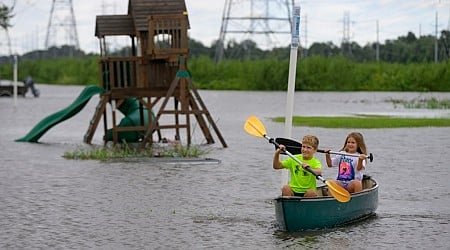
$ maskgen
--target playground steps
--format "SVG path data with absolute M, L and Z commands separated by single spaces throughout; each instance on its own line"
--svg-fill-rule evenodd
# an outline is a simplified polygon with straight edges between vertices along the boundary
M 89 124 L 87 131 L 84 136 L 84 142 L 88 144 L 91 144 L 92 139 L 95 132 L 102 116 L 106 108 L 109 98 L 107 94 L 103 94 L 96 108 L 94 115 Z

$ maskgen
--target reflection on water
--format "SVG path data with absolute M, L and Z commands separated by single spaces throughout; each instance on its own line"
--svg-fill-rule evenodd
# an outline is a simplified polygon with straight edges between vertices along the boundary
M 64 160 L 63 152 L 79 147 L 98 100 L 95 96 L 82 111 L 72 118 L 52 128 L 41 138 L 40 143 L 18 143 L 13 141 L 23 136 L 44 117 L 69 105 L 83 88 L 40 85 L 41 97 L 19 98 L 15 108 L 11 98 L 0 98 L 1 129 L 0 134 L 0 154 L 2 161 L 0 172 L 0 249 L 47 248 L 159 249 L 231 249 L 270 249 L 291 248 L 350 249 L 380 249 L 430 247 L 434 249 L 447 249 L 450 236 L 450 191 L 448 160 L 446 149 L 450 148 L 450 128 L 362 129 L 369 151 L 374 154 L 374 162 L 367 166 L 366 172 L 380 183 L 378 208 L 376 216 L 362 222 L 328 230 L 292 233 L 280 232 L 275 224 L 273 199 L 280 193 L 280 173 L 271 169 L 273 148 L 266 140 L 247 135 L 242 126 L 249 115 L 255 115 L 261 119 L 271 137 L 283 137 L 284 125 L 272 122 L 268 118 L 284 115 L 286 95 L 282 92 L 202 91 L 200 93 L 229 147 L 225 149 L 218 143 L 209 147 L 208 157 L 221 160 L 197 164 L 159 162 L 151 160 L 93 161 Z M 426 95 L 449 99 L 450 93 L 359 92 L 355 93 L 298 93 L 295 97 L 294 115 L 394 114 L 429 117 L 435 116 L 450 117 L 448 110 L 407 110 L 385 101 L 391 99 L 411 99 Z M 293 127 L 292 138 L 300 138 L 307 133 L 319 136 L 321 148 L 339 149 L 348 133 L 354 129 L 329 129 L 302 127 Z M 195 144 L 205 143 L 199 128 L 192 133 Z M 328 178 L 335 176 L 333 169 L 323 168 L 323 177 Z M 101 145 L 102 128 L 95 134 L 93 143 Z M 324 155 L 318 154 L 318 158 L 324 162 Z

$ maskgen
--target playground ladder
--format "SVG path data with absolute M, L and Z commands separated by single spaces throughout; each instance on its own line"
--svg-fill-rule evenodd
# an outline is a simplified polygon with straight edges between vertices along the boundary
M 84 136 L 84 142 L 88 144 L 91 144 L 92 139 L 96 129 L 103 114 L 106 108 L 107 103 L 109 98 L 107 94 L 103 94 L 96 108 L 96 110 L 93 117 L 90 122 L 87 131 Z

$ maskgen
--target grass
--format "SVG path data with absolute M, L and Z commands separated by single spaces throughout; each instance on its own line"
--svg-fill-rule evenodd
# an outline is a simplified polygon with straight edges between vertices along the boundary
M 439 100 L 437 98 L 431 97 L 433 98 L 424 99 L 418 98 L 408 101 L 397 99 L 391 99 L 386 101 L 391 102 L 395 105 L 393 106 L 401 105 L 406 108 L 423 109 L 450 109 L 450 101 L 449 99 Z
M 403 118 L 384 116 L 367 116 L 345 117 L 315 117 L 293 116 L 293 125 L 296 126 L 319 127 L 328 128 L 399 128 L 422 127 L 450 127 L 450 119 L 440 118 Z M 271 118 L 274 122 L 284 122 L 284 117 Z
M 296 126 L 318 127 L 329 128 L 399 128 L 422 127 L 450 127 L 450 118 L 406 118 L 372 115 L 359 115 L 361 116 L 341 117 L 303 117 L 297 116 L 293 117 L 293 125 Z M 397 99 L 385 100 L 388 102 L 392 102 L 394 106 L 401 105 L 406 108 L 427 109 L 450 109 L 450 99 L 439 100 L 433 97 L 428 99 L 414 99 L 409 101 Z M 273 121 L 278 122 L 284 122 L 285 118 L 283 117 L 272 118 Z
M 207 153 L 198 146 L 184 146 L 178 143 L 173 143 L 165 145 L 157 145 L 155 144 L 151 147 L 140 149 L 138 147 L 124 143 L 113 146 L 92 146 L 88 148 L 84 147 L 81 147 L 73 151 L 68 151 L 64 153 L 63 157 L 67 159 L 84 160 L 99 160 L 125 158 L 138 158 L 161 157 L 175 157 L 194 158 Z

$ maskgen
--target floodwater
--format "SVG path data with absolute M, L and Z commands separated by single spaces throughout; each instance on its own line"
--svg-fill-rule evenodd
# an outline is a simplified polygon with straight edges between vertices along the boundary
M 213 130 L 217 143 L 206 148 L 210 151 L 205 157 L 218 159 L 221 163 L 209 162 L 190 164 L 179 162 L 159 162 L 149 159 L 134 159 L 113 161 L 67 160 L 62 157 L 63 153 L 83 146 L 83 137 L 99 99 L 96 95 L 80 113 L 50 129 L 37 143 L 14 142 L 45 117 L 68 106 L 83 89 L 79 86 L 66 87 L 37 84 L 42 94 L 39 98 L 33 98 L 29 92 L 26 98 L 19 97 L 15 104 L 12 98 L 0 98 L 0 157 L 0 249 L 334 249 L 450 249 L 450 167 L 449 162 L 450 128 L 362 129 L 369 151 L 374 154 L 374 160 L 364 172 L 379 181 L 379 205 L 376 215 L 367 220 L 343 227 L 313 232 L 288 233 L 279 231 L 276 225 L 273 200 L 280 192 L 281 174 L 271 168 L 273 148 L 266 140 L 248 135 L 242 128 L 248 116 L 255 115 L 261 119 L 270 137 L 284 137 L 284 124 L 271 122 L 268 118 L 285 114 L 286 92 L 199 91 L 229 147 L 223 149 Z M 295 96 L 294 115 L 326 115 L 391 114 L 414 117 L 450 117 L 450 110 L 405 109 L 384 100 L 399 99 L 408 100 L 433 97 L 450 100 L 450 93 L 393 93 L 389 92 L 323 93 L 298 92 Z M 340 149 L 350 129 L 333 129 L 294 127 L 291 136 L 297 139 L 306 134 L 316 134 L 320 140 L 320 148 Z M 193 122 L 193 144 L 205 143 L 197 123 Z M 102 145 L 102 122 L 94 137 L 93 144 Z M 334 178 L 334 170 L 327 168 L 323 170 L 323 178 Z M 173 138 L 172 131 L 165 131 L 167 138 Z M 316 155 L 324 164 L 324 154 Z

